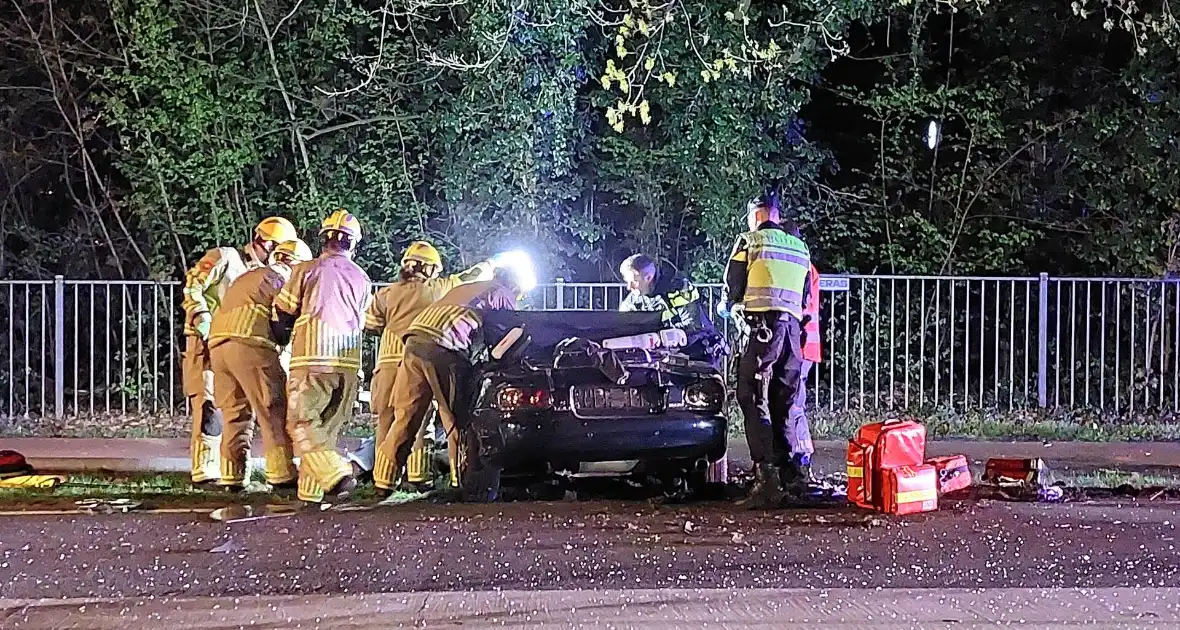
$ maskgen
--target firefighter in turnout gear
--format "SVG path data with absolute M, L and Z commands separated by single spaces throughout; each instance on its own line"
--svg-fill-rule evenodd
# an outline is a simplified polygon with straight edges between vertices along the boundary
M 634 254 L 621 264 L 620 271 L 627 286 L 631 292 L 620 304 L 619 311 L 661 312 L 663 321 L 667 325 L 685 331 L 688 342 L 684 350 L 691 358 L 706 361 L 718 369 L 722 358 L 729 352 L 723 337 L 718 333 L 701 301 L 699 291 L 691 282 L 675 274 L 674 270 L 668 265 L 658 265 L 651 258 L 642 254 Z
M 280 217 L 270 217 L 257 224 L 251 243 L 241 248 L 223 247 L 210 250 L 187 272 L 183 294 L 185 349 L 183 354 L 182 371 L 184 392 L 191 407 L 192 421 L 190 449 L 191 455 L 191 479 L 194 484 L 215 483 L 220 477 L 219 453 L 222 428 L 221 415 L 214 402 L 213 379 L 208 344 L 212 319 L 216 313 L 229 286 L 244 273 L 265 264 L 271 253 L 280 243 L 297 238 L 297 231 L 289 221 Z
M 489 279 L 494 271 L 490 260 L 481 262 L 461 273 L 441 276 L 442 262 L 439 253 L 431 244 L 424 241 L 415 241 L 408 246 L 401 260 L 400 279 L 378 291 L 366 315 L 366 331 L 380 336 L 377 361 L 371 385 L 373 413 L 377 420 L 374 438 L 365 441 L 357 454 L 349 455 L 354 463 L 367 473 L 376 465 L 376 446 L 383 441 L 394 420 L 393 394 L 396 375 L 403 356 L 403 337 L 418 314 L 461 284 Z M 431 480 L 430 457 L 426 443 L 426 423 L 417 436 L 407 466 L 406 481 L 411 484 L 423 484 Z
M 788 419 L 801 382 L 801 325 L 807 277 L 811 266 L 809 250 L 803 241 L 793 234 L 793 225 L 783 225 L 777 195 L 772 191 L 750 202 L 747 209 L 749 231 L 738 238 L 726 268 L 727 307 L 739 306 L 750 331 L 749 340 L 738 364 L 737 398 L 744 417 L 747 439 L 755 466 L 755 480 L 749 496 L 739 502 L 740 506 L 757 509 L 777 506 L 784 497 L 784 479 L 793 485 L 804 476 L 802 453 L 792 453 L 793 438 L 787 432 Z
M 380 496 L 392 494 L 400 470 L 406 465 L 414 442 L 420 431 L 432 401 L 436 403 L 438 418 L 446 432 L 451 461 L 460 467 L 456 423 L 467 421 L 465 410 L 468 377 L 472 366 L 471 357 L 480 338 L 482 323 L 481 310 L 515 310 L 517 300 L 532 288 L 505 269 L 497 269 L 492 280 L 463 284 L 449 291 L 443 298 L 421 311 L 408 328 L 404 337 L 403 358 L 397 373 L 393 392 L 394 420 L 389 432 L 379 444 L 373 477 Z
M 351 259 L 362 236 L 358 219 L 340 209 L 324 220 L 320 231 L 322 252 L 318 258 L 295 267 L 288 281 L 275 299 L 273 320 L 276 340 L 283 346 L 290 336 L 291 354 L 288 387 L 287 429 L 300 462 L 298 474 L 298 495 L 301 500 L 318 503 L 327 496 L 342 499 L 350 495 L 356 484 L 350 465 L 336 450 L 340 430 L 352 413 L 358 392 L 361 351 L 365 314 L 371 300 L 371 284 L 367 274 Z
M 266 481 L 274 487 L 294 487 L 297 472 L 293 462 L 292 444 L 285 427 L 287 404 L 285 371 L 279 359 L 284 350 L 275 340 L 271 327 L 273 301 L 290 276 L 294 265 L 311 260 L 313 254 L 302 240 L 292 240 L 279 245 L 272 254 L 270 265 L 246 272 L 230 285 L 222 300 L 221 307 L 213 317 L 208 342 L 214 381 L 214 400 L 223 417 L 224 426 L 221 444 L 221 469 L 220 486 L 239 491 L 246 486 L 249 449 L 253 435 L 253 419 L 257 420 L 263 436 Z

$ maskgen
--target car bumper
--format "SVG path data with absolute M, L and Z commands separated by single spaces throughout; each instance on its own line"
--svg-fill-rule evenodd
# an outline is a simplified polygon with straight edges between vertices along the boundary
M 656 417 L 586 419 L 574 417 L 571 413 L 556 412 L 536 417 L 506 419 L 490 415 L 479 419 L 489 426 L 498 426 L 503 442 L 505 461 L 515 464 L 550 462 L 596 462 L 625 460 L 720 459 L 726 451 L 728 422 L 725 416 L 684 412 L 667 412 Z

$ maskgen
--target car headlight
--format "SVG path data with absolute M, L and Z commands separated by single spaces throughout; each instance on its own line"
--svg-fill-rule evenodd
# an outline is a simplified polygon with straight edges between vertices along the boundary
M 725 398 L 725 388 L 719 379 L 709 379 L 695 382 L 686 387 L 684 394 L 684 404 L 687 409 L 697 411 L 720 412 L 724 406 Z

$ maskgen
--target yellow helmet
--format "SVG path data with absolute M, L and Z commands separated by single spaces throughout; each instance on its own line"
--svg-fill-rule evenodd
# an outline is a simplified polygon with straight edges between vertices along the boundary
M 308 245 L 303 241 L 299 239 L 294 239 L 282 243 L 278 245 L 272 254 L 272 259 L 281 262 L 289 264 L 296 264 L 312 260 L 313 256 L 312 252 Z
M 330 232 L 336 232 L 344 234 L 350 237 L 354 241 L 360 241 L 362 236 L 359 220 L 346 210 L 341 209 L 334 212 L 323 221 L 320 231 L 321 235 Z
M 414 241 L 406 249 L 401 260 L 403 266 L 410 261 L 417 261 L 426 264 L 441 267 L 441 259 L 440 255 L 434 246 L 425 241 Z
M 281 243 L 298 238 L 298 232 L 292 223 L 287 219 L 280 217 L 268 217 L 260 222 L 257 226 L 254 233 L 256 238 L 266 242 Z

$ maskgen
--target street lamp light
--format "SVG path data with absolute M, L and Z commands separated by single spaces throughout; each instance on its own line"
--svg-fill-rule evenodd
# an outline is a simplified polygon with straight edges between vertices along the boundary
M 926 134 L 926 142 L 929 149 L 934 150 L 940 141 L 941 137 L 940 124 L 933 120 L 929 122 Z

